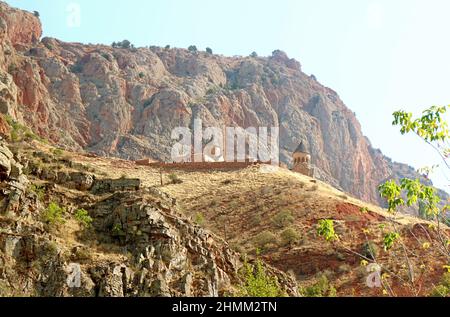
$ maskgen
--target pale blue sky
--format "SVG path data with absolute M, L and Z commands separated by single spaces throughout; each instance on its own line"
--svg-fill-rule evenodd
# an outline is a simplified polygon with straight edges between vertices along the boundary
M 301 62 L 305 72 L 316 75 L 319 81 L 337 91 L 349 108 L 356 112 L 365 133 L 376 147 L 397 161 L 408 163 L 417 168 L 442 162 L 427 146 L 411 137 L 400 136 L 396 128 L 391 127 L 392 113 L 399 109 L 418 111 L 434 104 L 445 105 L 450 104 L 450 90 L 448 77 L 450 73 L 450 24 L 448 18 L 450 11 L 450 0 L 223 0 L 81 0 L 77 1 L 61 0 L 7 0 L 8 4 L 25 9 L 39 11 L 44 25 L 44 35 L 68 41 L 109 44 L 116 40 L 128 39 L 137 46 L 146 46 L 150 45 L 184 47 L 194 44 L 203 49 L 208 46 L 218 53 L 226 55 L 247 55 L 254 51 L 266 56 L 276 49 L 281 49 Z M 80 25 L 73 27 L 70 13 L 74 7 L 70 5 L 77 4 L 81 10 Z M 437 186 L 448 189 L 445 179 L 437 175 L 433 178 Z

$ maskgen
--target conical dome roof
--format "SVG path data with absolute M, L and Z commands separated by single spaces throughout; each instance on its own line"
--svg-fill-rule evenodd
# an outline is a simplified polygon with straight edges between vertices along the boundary
M 308 150 L 306 148 L 306 146 L 305 146 L 303 141 L 302 141 L 295 151 L 295 153 L 302 153 L 309 154 Z

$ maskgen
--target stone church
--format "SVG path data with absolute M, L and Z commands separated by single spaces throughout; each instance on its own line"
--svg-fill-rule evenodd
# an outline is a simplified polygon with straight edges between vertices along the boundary
M 304 144 L 303 140 L 293 153 L 293 166 L 292 171 L 297 172 L 310 177 L 315 177 L 315 173 L 314 168 L 311 164 L 311 156 L 309 152 Z

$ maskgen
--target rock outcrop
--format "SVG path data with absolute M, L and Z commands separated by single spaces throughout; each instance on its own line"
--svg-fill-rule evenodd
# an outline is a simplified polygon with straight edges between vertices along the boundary
M 243 280 L 241 269 L 244 263 L 241 255 L 232 250 L 221 238 L 195 224 L 179 211 L 176 201 L 154 188 L 142 188 L 140 180 L 123 178 L 117 179 L 103 179 L 86 171 L 73 169 L 71 162 L 51 157 L 43 152 L 31 152 L 31 156 L 21 155 L 22 150 L 11 151 L 6 143 L 0 140 L 0 296 L 94 296 L 103 297 L 182 296 L 213 297 L 238 294 Z M 276 278 L 285 295 L 298 296 L 296 283 L 289 275 L 266 265 L 267 273 Z M 92 227 L 82 227 L 74 221 L 76 206 L 86 208 L 92 220 Z M 48 206 L 52 203 L 65 208 L 60 223 L 51 223 L 48 219 Z M 52 170 L 51 165 L 65 165 L 65 168 L 51 175 L 44 171 Z M 23 167 L 26 163 L 29 176 L 23 175 Z
M 84 45 L 45 38 L 38 42 L 41 32 L 39 20 L 31 14 L 18 12 L 2 4 L 0 25 L 3 31 L 0 66 L 4 73 L 0 75 L 0 111 L 24 122 L 40 135 L 54 143 L 72 150 L 93 152 L 105 156 L 113 156 L 129 159 L 148 157 L 159 160 L 169 160 L 173 142 L 171 138 L 172 128 L 180 126 L 192 126 L 194 118 L 202 119 L 205 126 L 280 127 L 281 162 L 291 165 L 291 154 L 301 140 L 305 141 L 319 178 L 364 200 L 381 204 L 376 188 L 383 181 L 394 175 L 401 174 L 396 165 L 374 148 L 362 133 L 360 125 L 355 116 L 343 103 L 336 92 L 322 85 L 313 77 L 302 72 L 300 63 L 288 57 L 285 52 L 275 51 L 271 57 L 226 57 L 182 49 L 144 48 L 114 48 L 103 45 Z

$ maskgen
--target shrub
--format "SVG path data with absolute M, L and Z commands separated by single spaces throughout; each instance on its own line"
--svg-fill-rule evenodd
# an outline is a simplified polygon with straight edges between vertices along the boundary
M 274 245 L 277 243 L 277 237 L 272 232 L 268 231 L 263 231 L 254 238 L 254 242 L 257 247 L 262 249 L 265 250 L 269 247 L 269 246 Z
M 19 142 L 25 139 L 26 140 L 28 141 L 32 139 L 41 139 L 35 135 L 28 127 L 24 126 L 18 122 L 14 120 L 11 116 L 7 115 L 3 115 L 3 117 L 11 129 L 10 134 L 10 140 L 13 142 Z
M 375 260 L 377 258 L 379 250 L 377 245 L 372 241 L 368 241 L 363 244 L 361 252 L 362 253 L 360 254 L 369 259 Z
M 111 56 L 110 55 L 106 53 L 102 53 L 101 56 L 110 62 L 112 61 Z
M 143 79 L 145 76 L 146 75 L 142 72 L 141 71 L 138 75 L 140 79 Z
M 30 191 L 31 191 L 36 194 L 37 197 L 39 201 L 43 201 L 43 200 L 45 196 L 46 190 L 44 186 L 41 186 L 33 184 L 30 187 Z
M 129 49 L 134 47 L 134 45 L 132 45 L 130 41 L 126 40 L 124 40 L 120 42 L 113 42 L 112 45 L 113 48 L 118 48 Z
M 437 285 L 432 291 L 430 295 L 432 297 L 445 297 L 450 296 L 450 289 L 443 285 Z
M 57 148 L 52 151 L 55 156 L 57 157 L 61 157 L 64 153 L 65 152 L 61 149 Z
M 207 53 L 209 54 L 213 54 L 213 50 L 211 48 L 207 47 L 206 50 Z
M 391 249 L 395 243 L 400 237 L 399 233 L 393 232 L 385 235 L 383 242 L 384 246 L 384 250 L 387 251 Z
M 339 273 L 343 274 L 351 272 L 352 269 L 350 265 L 347 264 L 343 264 L 339 266 L 338 271 Z
M 172 184 L 180 184 L 184 182 L 176 175 L 177 174 L 172 173 L 168 175 L 169 178 Z
M 281 233 L 281 237 L 283 245 L 293 245 L 299 242 L 300 238 L 300 236 L 297 231 L 293 228 L 288 228 Z
M 206 91 L 206 95 L 213 95 L 215 94 L 220 90 L 216 87 L 212 87 L 210 88 Z
M 75 218 L 82 226 L 86 228 L 90 228 L 92 225 L 93 220 L 89 215 L 88 211 L 87 211 L 84 209 L 78 209 L 75 213 Z
M 18 68 L 17 65 L 13 64 L 10 64 L 8 68 L 8 73 L 12 74 L 16 72 Z
M 43 217 L 44 222 L 45 222 L 51 225 L 55 225 L 64 223 L 64 219 L 63 217 L 66 211 L 64 208 L 60 207 L 57 203 L 53 202 L 51 203 L 50 203 L 48 207 L 44 210 Z
M 291 225 L 294 221 L 295 220 L 291 212 L 287 211 L 283 211 L 279 213 L 272 219 L 272 223 L 277 227 L 280 228 L 284 228 L 287 226 Z
M 448 272 L 443 275 L 443 276 L 440 284 L 434 288 L 431 294 L 429 294 L 433 297 L 446 297 L 450 296 L 450 272 Z
M 170 45 L 166 45 L 165 48 L 167 50 L 168 50 L 172 47 Z
M 39 18 L 40 17 L 40 13 L 37 11 L 33 11 L 33 14 L 34 16 Z
M 114 237 L 122 237 L 126 236 L 126 235 L 121 224 L 116 223 L 112 228 L 111 232 Z
M 317 232 L 319 236 L 324 237 L 326 241 L 330 242 L 338 239 L 338 235 L 335 232 L 334 225 L 334 221 L 329 219 L 323 219 L 319 221 L 318 226 Z
M 262 262 L 258 258 L 254 266 L 245 261 L 243 269 L 242 276 L 244 280 L 239 296 L 246 297 L 279 297 L 283 295 L 277 280 L 273 277 L 269 276 L 264 269 Z
M 199 212 L 195 215 L 195 219 L 194 220 L 196 224 L 202 226 L 205 222 L 205 218 L 203 214 Z
M 194 45 L 192 45 L 188 47 L 188 49 L 189 51 L 194 53 L 198 51 L 197 47 Z
M 302 296 L 307 297 L 336 297 L 337 292 L 333 285 L 330 283 L 326 275 L 322 274 L 314 285 L 303 288 L 300 288 L 300 292 Z
M 76 64 L 72 65 L 70 69 L 71 69 L 71 72 L 76 73 L 82 73 L 83 71 L 83 65 L 81 64 Z
M 13 130 L 11 130 L 10 134 L 10 138 L 13 143 L 18 142 L 21 140 L 17 131 Z
M 249 55 L 254 58 L 258 57 L 258 54 L 255 52 L 253 52 Z
M 253 215 L 252 215 L 250 220 L 250 224 L 253 226 L 257 226 L 262 223 L 262 218 L 261 214 L 257 213 Z
M 40 139 L 37 135 L 30 131 L 27 131 L 24 133 L 24 137 L 26 141 L 36 140 L 40 140 Z

